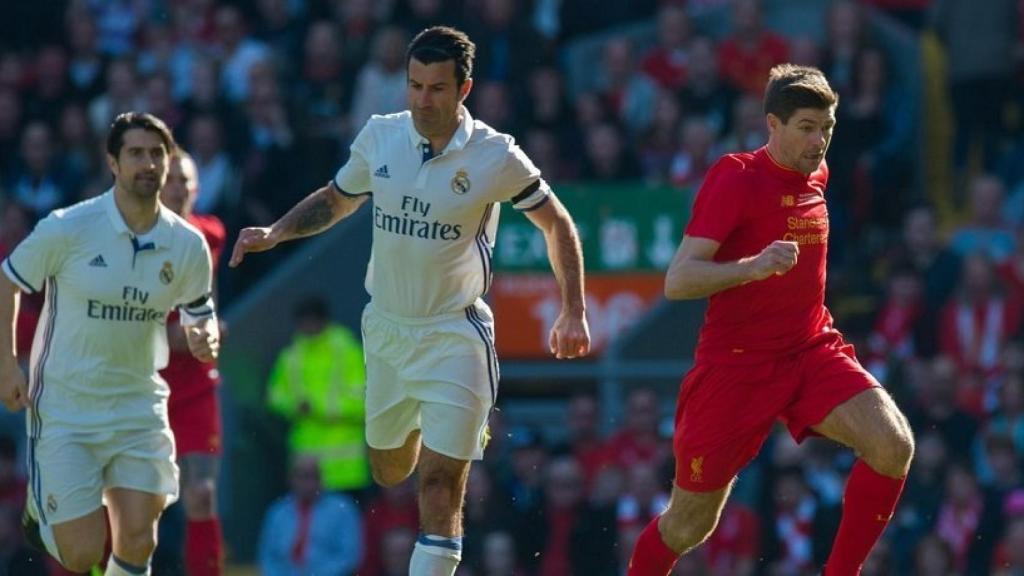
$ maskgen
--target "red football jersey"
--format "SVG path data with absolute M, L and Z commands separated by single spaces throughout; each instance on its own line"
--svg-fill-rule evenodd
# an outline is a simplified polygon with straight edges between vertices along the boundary
M 170 403 L 174 404 L 186 400 L 219 384 L 219 375 L 216 363 L 203 363 L 198 361 L 187 351 L 171 351 L 168 365 L 160 374 L 167 381 L 171 389 Z M 225 245 L 226 235 L 225 227 L 217 217 L 209 215 L 193 215 L 188 218 L 190 223 L 202 232 L 210 248 L 213 270 L 216 271 L 218 262 Z M 168 318 L 168 322 L 178 322 L 178 315 L 175 310 Z
M 711 296 L 697 345 L 696 360 L 711 362 L 755 362 L 771 359 L 785 352 L 792 352 L 825 338 L 839 336 L 832 327 L 832 317 L 824 305 L 827 245 L 829 228 L 824 195 L 829 170 L 823 160 L 817 171 L 808 176 L 778 165 L 764 147 L 754 152 L 724 155 L 710 170 L 694 202 L 692 217 L 686 229 L 687 236 L 707 238 L 721 243 L 714 260 L 720 263 L 756 255 L 775 240 L 796 241 L 799 245 L 798 263 L 788 273 L 725 290 Z

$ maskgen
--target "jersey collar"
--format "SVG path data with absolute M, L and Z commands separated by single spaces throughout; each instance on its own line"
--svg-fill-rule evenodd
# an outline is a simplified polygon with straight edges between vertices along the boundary
M 104 206 L 105 211 L 116 233 L 122 235 L 135 236 L 124 220 L 115 202 L 113 186 L 100 199 Z M 167 214 L 169 210 L 161 204 L 157 221 L 153 229 L 147 234 L 152 240 L 156 248 L 169 248 L 171 239 L 169 218 Z
M 473 130 L 473 119 L 465 106 L 461 106 L 461 111 L 462 119 L 452 138 L 446 147 L 441 153 L 459 150 L 465 147 L 469 140 Z M 418 150 L 425 144 L 429 144 L 429 140 L 418 133 L 413 122 L 411 113 L 409 113 L 407 120 L 408 132 L 412 146 Z

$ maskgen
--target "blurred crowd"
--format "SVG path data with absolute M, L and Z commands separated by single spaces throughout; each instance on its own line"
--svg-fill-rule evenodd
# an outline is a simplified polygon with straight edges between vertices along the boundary
M 101 193 L 112 184 L 101 146 L 112 117 L 127 110 L 150 111 L 165 120 L 199 167 L 200 195 L 195 210 L 220 216 L 232 236 L 242 225 L 267 224 L 334 174 L 356 132 L 370 115 L 404 109 L 404 48 L 413 34 L 436 22 L 462 27 L 477 44 L 475 87 L 468 104 L 475 117 L 514 135 L 552 183 L 598 181 L 697 188 L 710 165 L 724 152 L 759 147 L 767 140 L 760 94 L 772 64 L 788 61 L 821 67 L 841 96 L 830 155 L 830 306 L 864 362 L 901 403 L 917 433 L 918 453 L 896 517 L 864 574 L 1020 574 L 1024 569 L 1024 95 L 1023 11 L 1019 0 L 835 0 L 804 33 L 772 29 L 758 0 L 247 0 L 42 0 L 6 4 L 0 23 L 0 258 L 52 209 Z M 464 575 L 619 574 L 637 531 L 665 504 L 673 469 L 662 401 L 648 390 L 631 392 L 624 426 L 604 438 L 595 398 L 583 395 L 568 400 L 565 438 L 503 424 L 497 411 L 485 465 L 474 467 L 469 484 Z M 821 441 L 799 446 L 780 434 L 742 476 L 713 539 L 678 565 L 677 574 L 813 574 L 826 554 L 837 520 L 849 453 Z M 364 576 L 403 574 L 417 529 L 413 488 L 407 485 L 359 495 L 358 514 L 344 519 L 362 527 Z M 881 36 L 884 31 L 943 49 L 939 116 L 907 78 L 916 78 Z M 229 303 L 289 252 L 284 251 L 236 271 L 218 271 L 222 305 Z M 1 485 L 0 556 L 17 548 L 17 497 Z M 952 214 L 938 210 L 924 174 L 929 162 L 950 165 Z M 316 496 L 319 472 L 314 464 L 295 461 L 292 498 Z M 952 132 L 949 149 L 926 158 L 924 137 L 943 124 Z M 41 303 L 28 299 L 18 324 L 24 354 Z M 18 480 L 0 461 L 0 485 Z

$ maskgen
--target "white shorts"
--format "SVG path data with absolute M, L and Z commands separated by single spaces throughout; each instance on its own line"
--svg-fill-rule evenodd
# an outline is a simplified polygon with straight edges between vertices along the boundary
M 54 525 L 82 517 L 100 508 L 103 502 L 103 490 L 110 488 L 125 488 L 168 496 L 167 506 L 176 501 L 178 496 L 179 470 L 175 462 L 175 446 L 170 427 L 161 429 L 86 433 L 62 433 L 58 430 L 44 430 L 41 438 L 29 438 L 28 455 L 28 504 L 32 516 L 37 519 L 44 534 Z
M 436 452 L 460 460 L 480 460 L 485 446 L 487 420 L 496 399 L 499 375 L 494 343 L 493 317 L 485 302 L 479 301 L 462 312 L 422 319 L 398 318 L 377 310 L 371 302 L 364 311 L 362 323 L 366 369 L 366 436 L 368 445 L 375 449 L 394 449 L 402 446 L 411 432 L 418 429 L 424 446 Z

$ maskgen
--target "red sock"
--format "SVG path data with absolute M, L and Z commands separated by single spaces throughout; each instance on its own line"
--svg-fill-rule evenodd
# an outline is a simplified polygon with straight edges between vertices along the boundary
M 221 576 L 223 569 L 222 546 L 222 537 L 219 519 L 217 517 L 198 521 L 188 520 L 186 528 L 186 545 L 185 556 L 187 571 L 190 576 Z
M 662 539 L 658 529 L 658 516 L 646 526 L 637 539 L 629 564 L 627 576 L 667 576 L 679 558 L 678 554 L 667 546 Z
M 825 575 L 830 576 L 859 576 L 862 565 L 891 518 L 906 478 L 896 479 L 879 474 L 859 459 L 850 473 L 844 494 L 842 519 L 831 553 L 827 561 Z

